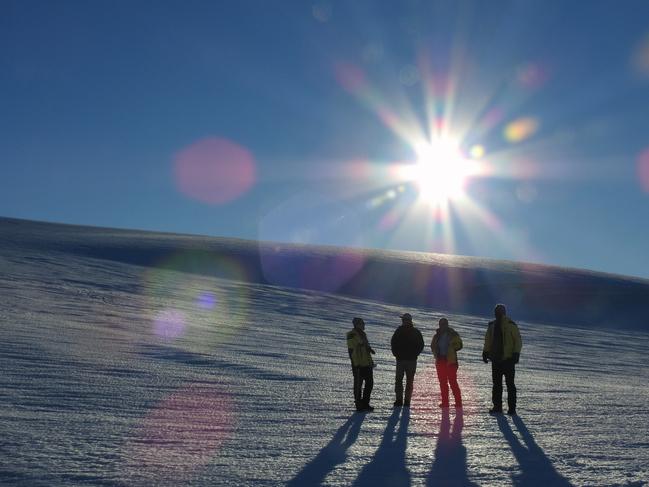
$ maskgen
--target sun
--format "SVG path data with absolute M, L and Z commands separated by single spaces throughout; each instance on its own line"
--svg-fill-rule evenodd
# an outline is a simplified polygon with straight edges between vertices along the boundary
M 405 168 L 406 178 L 414 183 L 418 188 L 420 200 L 434 206 L 439 206 L 455 200 L 461 199 L 465 194 L 464 190 L 467 180 L 474 172 L 472 161 L 463 156 L 457 143 L 450 139 L 441 138 L 420 144 L 415 149 L 417 157 L 415 162 Z

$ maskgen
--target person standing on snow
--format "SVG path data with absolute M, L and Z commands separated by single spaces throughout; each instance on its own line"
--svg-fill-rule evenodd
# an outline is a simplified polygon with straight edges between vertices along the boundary
M 396 399 L 393 407 L 410 406 L 418 355 L 420 354 L 424 347 L 424 342 L 421 333 L 413 324 L 412 317 L 408 312 L 401 316 L 402 323 L 393 334 L 391 341 L 391 350 L 396 359 L 396 370 L 395 389 Z M 403 381 L 404 373 L 406 377 L 405 397 L 404 398 Z
M 373 370 L 374 364 L 371 355 L 376 353 L 369 344 L 365 331 L 365 324 L 362 318 L 356 317 L 352 319 L 353 329 L 347 333 L 347 343 L 348 351 L 351 362 L 354 380 L 353 387 L 355 405 L 357 411 L 373 411 L 373 407 L 369 405 L 370 397 L 373 387 Z
M 516 323 L 509 318 L 506 313 L 506 307 L 502 304 L 497 304 L 494 310 L 496 320 L 489 322 L 485 337 L 483 352 L 483 360 L 486 364 L 490 359 L 492 363 L 492 398 L 493 406 L 488 413 L 493 414 L 502 413 L 502 378 L 505 377 L 508 398 L 508 415 L 516 415 L 517 391 L 514 381 L 515 375 L 515 366 L 519 361 L 520 353 L 522 346 L 522 340 Z
M 449 408 L 449 385 L 454 397 L 456 408 L 462 408 L 462 401 L 461 392 L 457 380 L 457 372 L 458 368 L 457 351 L 461 350 L 463 346 L 462 340 L 459 335 L 454 329 L 449 327 L 448 319 L 442 317 L 438 323 L 438 328 L 431 342 L 431 349 L 434 356 L 438 380 L 440 385 L 441 399 L 440 407 L 445 408 Z

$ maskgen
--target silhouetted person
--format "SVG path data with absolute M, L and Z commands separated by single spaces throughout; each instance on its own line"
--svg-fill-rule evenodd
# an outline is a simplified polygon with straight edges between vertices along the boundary
M 488 411 L 492 414 L 502 413 L 502 379 L 504 375 L 507 388 L 509 415 L 516 415 L 517 390 L 514 382 L 515 374 L 515 366 L 519 361 L 520 353 L 522 346 L 522 340 L 517 325 L 506 314 L 506 309 L 503 304 L 499 304 L 494 308 L 495 320 L 488 323 L 483 350 L 483 360 L 486 364 L 490 359 L 492 363 L 492 379 L 493 383 L 492 394 L 493 407 Z
M 408 312 L 401 316 L 402 323 L 393 334 L 391 341 L 391 349 L 393 354 L 396 358 L 396 372 L 395 389 L 396 399 L 393 406 L 397 407 L 404 406 L 409 407 L 413 390 L 414 379 L 416 371 L 417 359 L 424 347 L 424 342 L 421 333 L 413 324 L 412 317 Z M 406 377 L 405 397 L 404 398 L 403 381 L 404 373 Z
M 347 345 L 354 378 L 353 386 L 355 406 L 357 411 L 372 411 L 373 407 L 369 405 L 371 393 L 373 388 L 373 361 L 371 355 L 375 353 L 369 344 L 367 337 L 364 331 L 365 327 L 365 323 L 361 318 L 355 317 L 352 321 L 354 328 L 347 333 Z
M 442 317 L 438 323 L 438 328 L 431 342 L 431 349 L 434 356 L 438 380 L 440 385 L 441 399 L 440 407 L 445 408 L 449 408 L 449 384 L 454 397 L 456 408 L 462 408 L 462 403 L 461 392 L 457 380 L 457 372 L 458 368 L 457 351 L 461 350 L 463 346 L 462 340 L 459 335 L 454 329 L 449 327 L 448 319 Z

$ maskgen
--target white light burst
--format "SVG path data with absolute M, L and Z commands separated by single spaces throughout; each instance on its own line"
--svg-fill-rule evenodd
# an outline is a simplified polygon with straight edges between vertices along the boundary
M 420 201 L 434 206 L 441 206 L 464 197 L 464 191 L 467 178 L 475 174 L 477 169 L 475 162 L 463 156 L 457 143 L 453 140 L 440 138 L 432 141 L 420 144 L 415 149 L 417 158 L 414 164 L 403 167 L 404 179 L 414 182 L 418 188 Z

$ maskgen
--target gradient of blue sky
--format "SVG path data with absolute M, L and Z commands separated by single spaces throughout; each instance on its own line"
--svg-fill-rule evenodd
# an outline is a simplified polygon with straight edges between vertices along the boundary
M 4 0 L 0 7 L 0 215 L 60 222 L 260 239 L 442 252 L 578 267 L 649 278 L 649 182 L 641 179 L 639 164 L 649 156 L 649 4 L 645 0 L 572 2 L 502 1 L 487 2 L 367 1 L 121 1 L 109 2 Z M 505 176 L 470 180 L 466 191 L 492 224 L 455 206 L 447 217 L 436 220 L 417 200 L 417 187 L 390 180 L 390 166 L 416 157 L 412 146 L 382 122 L 376 107 L 428 130 L 425 89 L 433 79 L 445 86 L 433 102 L 466 151 L 475 143 L 485 147 L 484 158 Z M 208 137 L 228 139 L 254 156 L 255 184 L 232 201 L 205 204 L 180 190 L 174 165 L 179 152 Z M 512 141 L 504 135 L 508 124 L 524 116 L 538 125 L 527 138 Z M 444 239 L 452 230 L 453 242 Z

